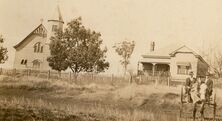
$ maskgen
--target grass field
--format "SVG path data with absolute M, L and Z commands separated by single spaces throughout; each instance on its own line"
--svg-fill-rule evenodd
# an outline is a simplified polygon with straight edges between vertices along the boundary
M 190 117 L 192 114 L 187 114 L 186 118 L 179 118 L 180 87 L 157 86 L 155 89 L 153 85 L 147 85 L 127 84 L 127 82 L 121 81 L 121 84 L 117 83 L 107 83 L 95 81 L 91 82 L 87 80 L 87 83 L 81 82 L 76 82 L 57 80 L 45 80 L 32 77 L 28 79 L 21 77 L 17 78 L 13 78 L 5 76 L 0 76 L 0 120 L 3 121 L 191 121 Z M 218 105 L 217 112 L 222 114 L 221 99 L 220 95 L 218 95 L 217 101 Z M 208 111 L 208 117 L 212 117 L 209 109 Z M 219 88 L 217 94 L 222 94 Z M 187 112 L 191 110 L 188 105 Z M 221 117 L 217 116 L 218 120 Z

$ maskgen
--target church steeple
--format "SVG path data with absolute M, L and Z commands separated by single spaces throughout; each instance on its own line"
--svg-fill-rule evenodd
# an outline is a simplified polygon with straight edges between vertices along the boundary
M 52 17 L 52 18 L 49 19 L 48 22 L 53 24 L 51 25 L 53 26 L 51 26 L 53 31 L 55 29 L 62 29 L 63 27 L 64 22 L 63 19 L 60 9 L 59 5 L 57 5 L 55 12 Z M 57 25 L 57 28 L 56 27 Z M 54 27 L 56 28 L 53 28 Z
M 50 42 L 50 38 L 53 36 L 55 36 L 56 31 L 61 30 L 62 32 L 63 28 L 63 25 L 64 23 L 62 15 L 60 9 L 59 5 L 57 5 L 56 10 L 55 10 L 53 15 L 52 17 L 48 19 L 48 33 L 47 35 L 48 39 L 48 43 Z
M 57 5 L 55 12 L 52 17 L 52 18 L 49 19 L 48 22 L 52 21 L 61 22 L 59 23 L 64 23 L 61 13 L 59 5 Z

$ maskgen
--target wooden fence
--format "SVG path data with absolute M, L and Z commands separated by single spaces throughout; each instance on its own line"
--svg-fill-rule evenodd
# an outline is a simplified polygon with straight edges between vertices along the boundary
M 78 74 L 77 79 L 75 78 L 76 76 L 74 73 L 70 72 L 61 72 L 61 74 L 60 75 L 57 71 L 47 70 L 45 71 L 41 70 L 21 69 L 8 69 L 0 68 L 0 75 L 4 75 L 11 76 L 15 78 L 23 77 L 27 77 L 27 79 L 31 79 L 29 78 L 34 77 L 42 79 L 52 79 L 50 80 L 56 79 L 60 79 L 70 81 L 75 81 L 89 83 L 93 81 L 94 82 L 96 81 L 100 83 L 121 83 L 126 82 L 124 83 L 129 83 L 131 77 L 125 78 L 123 76 L 119 76 L 112 74 L 104 74 L 86 73 L 82 73 Z M 177 85 L 170 77 L 169 75 L 157 75 L 153 76 L 147 75 L 139 75 L 141 76 L 134 75 L 131 81 L 133 81 L 137 83 L 138 84 L 147 84 L 162 85 L 166 85 L 170 86 Z
M 62 72 L 60 73 L 56 71 L 49 70 L 45 71 L 41 70 L 40 72 L 40 70 L 22 69 L 8 69 L 0 68 L 0 75 L 4 75 L 11 76 L 16 78 L 23 77 L 27 77 L 27 79 L 33 77 L 44 79 L 49 79 L 53 80 L 54 79 L 60 79 L 73 81 L 77 81 L 81 82 L 84 80 L 85 82 L 90 81 L 98 81 L 106 83 L 109 82 L 113 82 L 124 81 L 125 79 L 124 77 L 113 75 L 115 74 L 104 74 L 86 73 L 79 73 L 78 76 L 71 72 Z

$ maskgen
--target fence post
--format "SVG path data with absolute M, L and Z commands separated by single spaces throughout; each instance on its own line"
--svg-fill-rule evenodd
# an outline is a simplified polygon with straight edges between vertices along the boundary
M 170 86 L 170 77 L 166 78 L 168 79 L 167 82 L 168 80 L 168 84 L 167 84 L 169 88 Z
M 48 70 L 48 81 L 50 78 L 50 70 Z
M 0 75 L 2 75 L 2 73 L 3 69 L 1 67 L 0 69 Z
M 13 72 L 13 78 L 15 81 L 16 73 L 16 67 Z
M 114 75 L 112 73 L 111 78 L 112 83 L 113 81 L 113 79 Z
M 158 77 L 153 78 L 155 79 L 155 88 L 157 88 L 158 84 Z
M 94 75 L 92 71 L 91 79 L 92 77 L 92 81 L 94 81 Z
M 142 75 L 139 75 L 139 82 L 141 85 L 142 81 Z
M 31 70 L 27 69 L 27 80 L 29 80 L 29 75 L 30 71 Z
M 72 78 L 72 75 L 70 71 L 69 73 L 69 78 L 70 82 Z
M 113 80 L 114 76 L 112 73 L 111 78 L 111 84 L 114 85 L 114 78 Z

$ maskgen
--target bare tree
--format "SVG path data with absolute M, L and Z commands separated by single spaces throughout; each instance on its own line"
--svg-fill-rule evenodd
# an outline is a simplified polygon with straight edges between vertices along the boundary
M 222 76 L 222 53 L 219 51 L 215 54 L 214 59 L 214 64 L 210 66 L 212 66 L 215 73 L 219 78 Z

